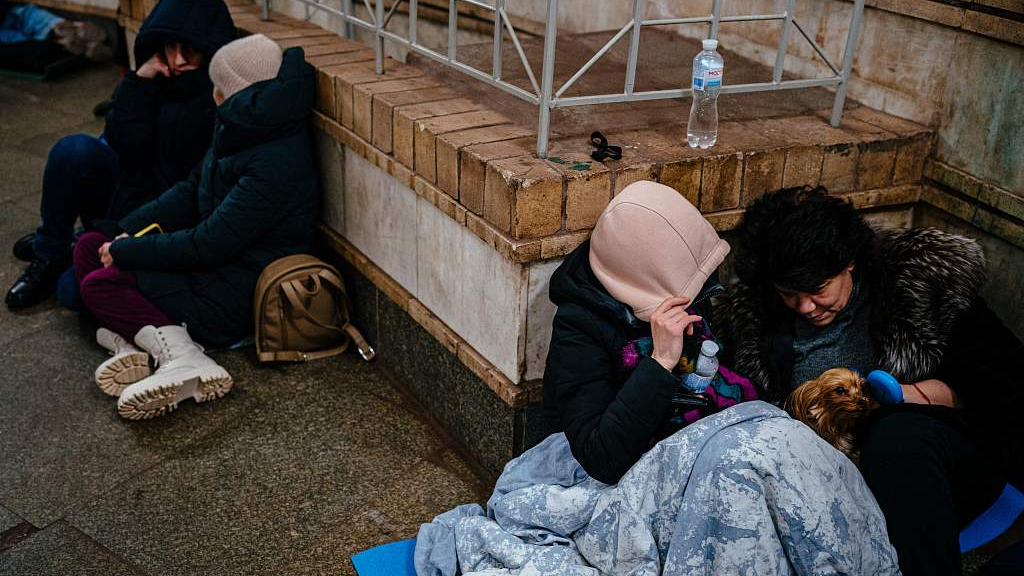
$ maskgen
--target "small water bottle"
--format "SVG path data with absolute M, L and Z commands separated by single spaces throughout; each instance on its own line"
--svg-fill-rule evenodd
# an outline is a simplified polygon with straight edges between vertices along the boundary
M 718 122 L 717 99 L 722 85 L 724 64 L 723 58 L 716 51 L 719 41 L 706 38 L 703 42 L 703 51 L 697 54 L 693 61 L 692 88 L 692 104 L 687 129 L 688 146 L 706 149 L 717 143 Z
M 710 384 L 718 372 L 719 366 L 717 355 L 720 349 L 717 343 L 712 340 L 705 340 L 702 344 L 694 372 L 687 375 L 684 381 L 684 386 L 693 393 L 703 393 Z

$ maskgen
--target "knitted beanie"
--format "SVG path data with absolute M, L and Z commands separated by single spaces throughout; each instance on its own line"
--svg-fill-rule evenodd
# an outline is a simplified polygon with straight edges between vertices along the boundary
M 261 34 L 255 34 L 233 41 L 225 45 L 217 51 L 210 62 L 209 71 L 212 82 L 226 99 L 255 83 L 276 77 L 282 61 L 282 50 L 274 41 Z
M 612 297 L 630 307 L 638 319 L 647 322 L 658 306 L 668 297 L 685 297 L 693 301 L 708 278 L 722 262 L 729 251 L 729 245 L 719 237 L 712 226 L 693 205 L 674 189 L 654 182 L 641 181 L 629 185 L 610 202 L 599 219 L 591 237 L 589 261 L 596 277 Z

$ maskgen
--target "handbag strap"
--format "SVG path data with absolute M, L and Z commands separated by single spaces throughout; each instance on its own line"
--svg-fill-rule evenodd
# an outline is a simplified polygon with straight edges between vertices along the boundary
M 305 291 L 301 284 L 301 280 L 295 279 L 281 284 L 282 291 L 292 308 L 308 321 L 321 328 L 344 333 L 349 337 L 340 346 L 329 350 L 303 353 L 299 352 L 293 353 L 299 356 L 298 360 L 311 360 L 323 357 L 315 355 L 324 353 L 328 356 L 346 351 L 350 340 L 355 343 L 361 357 L 367 362 L 373 359 L 376 355 L 375 351 L 367 342 L 360 332 L 347 320 L 341 328 L 321 322 L 311 314 L 298 296 L 296 286 Z M 318 275 L 337 287 L 344 293 L 344 289 L 336 275 L 326 270 L 321 270 Z M 283 353 L 278 351 L 278 355 Z M 347 297 L 345 302 L 347 306 Z

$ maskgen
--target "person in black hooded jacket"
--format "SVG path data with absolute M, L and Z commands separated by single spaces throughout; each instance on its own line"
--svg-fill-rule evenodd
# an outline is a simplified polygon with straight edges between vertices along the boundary
M 550 298 L 557 306 L 544 376 L 544 415 L 552 430 L 565 432 L 574 456 L 592 478 L 613 485 L 654 443 L 682 427 L 673 423 L 673 398 L 680 389 L 680 379 L 671 372 L 682 356 L 684 338 L 703 317 L 708 321 L 708 298 L 718 285 L 714 272 L 730 249 L 696 208 L 670 187 L 651 182 L 636 182 L 625 189 L 611 202 L 598 221 L 591 239 L 575 250 L 556 271 L 550 283 Z M 651 353 L 633 361 L 625 361 L 624 348 L 635 340 L 650 337 L 653 342 Z
M 82 236 L 75 248 L 75 264 L 84 303 L 104 328 L 120 336 L 114 356 L 97 369 L 97 384 L 107 393 L 119 396 L 118 409 L 123 418 L 142 419 L 162 415 L 190 396 L 200 402 L 220 397 L 232 387 L 231 375 L 204 354 L 202 346 L 226 347 L 251 334 L 254 290 L 260 273 L 271 262 L 285 256 L 312 251 L 320 189 L 312 157 L 309 122 L 315 95 L 314 73 L 299 47 L 284 51 L 263 35 L 254 35 L 228 44 L 214 56 L 210 69 L 220 103 L 212 143 L 200 167 L 156 199 L 123 217 L 117 225 L 128 232 L 114 239 L 95 231 Z M 148 375 L 147 353 L 156 359 L 157 372 Z M 137 235 L 157 224 L 162 232 Z M 142 351 L 128 344 L 133 340 Z
M 15 256 L 30 263 L 6 294 L 5 304 L 13 310 L 38 304 L 50 294 L 59 275 L 68 267 L 76 219 L 81 219 L 86 228 L 101 230 L 112 236 L 120 232 L 115 222 L 187 176 L 204 156 L 211 139 L 216 108 L 207 68 L 213 53 L 236 36 L 231 16 L 222 0 L 162 0 L 146 19 L 137 37 L 134 50 L 137 67 L 117 85 L 101 138 L 81 134 L 64 137 L 52 147 L 44 170 L 40 228 L 17 241 L 14 247 Z

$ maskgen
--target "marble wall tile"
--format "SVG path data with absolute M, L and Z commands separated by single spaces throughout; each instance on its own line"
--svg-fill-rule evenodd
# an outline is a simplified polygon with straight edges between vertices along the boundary
M 413 190 L 401 184 L 358 154 L 347 151 L 344 155 L 344 197 L 345 235 L 348 240 L 397 282 L 413 294 L 417 294 L 417 249 L 416 226 L 418 197 Z
M 530 267 L 527 301 L 526 343 L 525 350 L 525 380 L 531 380 L 543 377 L 544 368 L 552 330 L 552 322 L 556 308 L 549 298 L 549 284 L 552 275 L 564 259 L 558 259 L 536 264 Z
M 422 303 L 515 383 L 519 380 L 520 354 L 525 335 L 526 270 L 524 266 L 509 262 L 491 247 L 421 197 L 418 207 L 417 234 L 418 240 L 417 289 L 414 293 Z
M 341 234 L 345 235 L 344 208 L 344 191 L 345 187 L 344 172 L 344 147 L 335 140 L 319 129 L 313 131 L 316 150 L 316 157 L 322 193 L 321 218 L 329 227 Z
M 988 305 L 1011 331 L 1019 338 L 1024 339 L 1024 308 L 1020 304 L 1024 299 L 1024 271 L 1021 266 L 1021 250 L 1015 246 L 972 225 L 964 220 L 928 205 L 921 205 L 914 210 L 914 225 L 918 227 L 930 226 L 977 240 L 984 250 L 986 257 L 988 278 L 982 290 L 982 294 Z
M 1024 196 L 1024 171 L 1019 167 L 1024 154 L 1024 54 L 1020 47 L 978 36 L 963 35 L 958 41 L 948 78 L 946 106 L 943 112 L 943 125 L 939 128 L 936 156 L 951 165 L 1006 189 L 1020 196 Z

